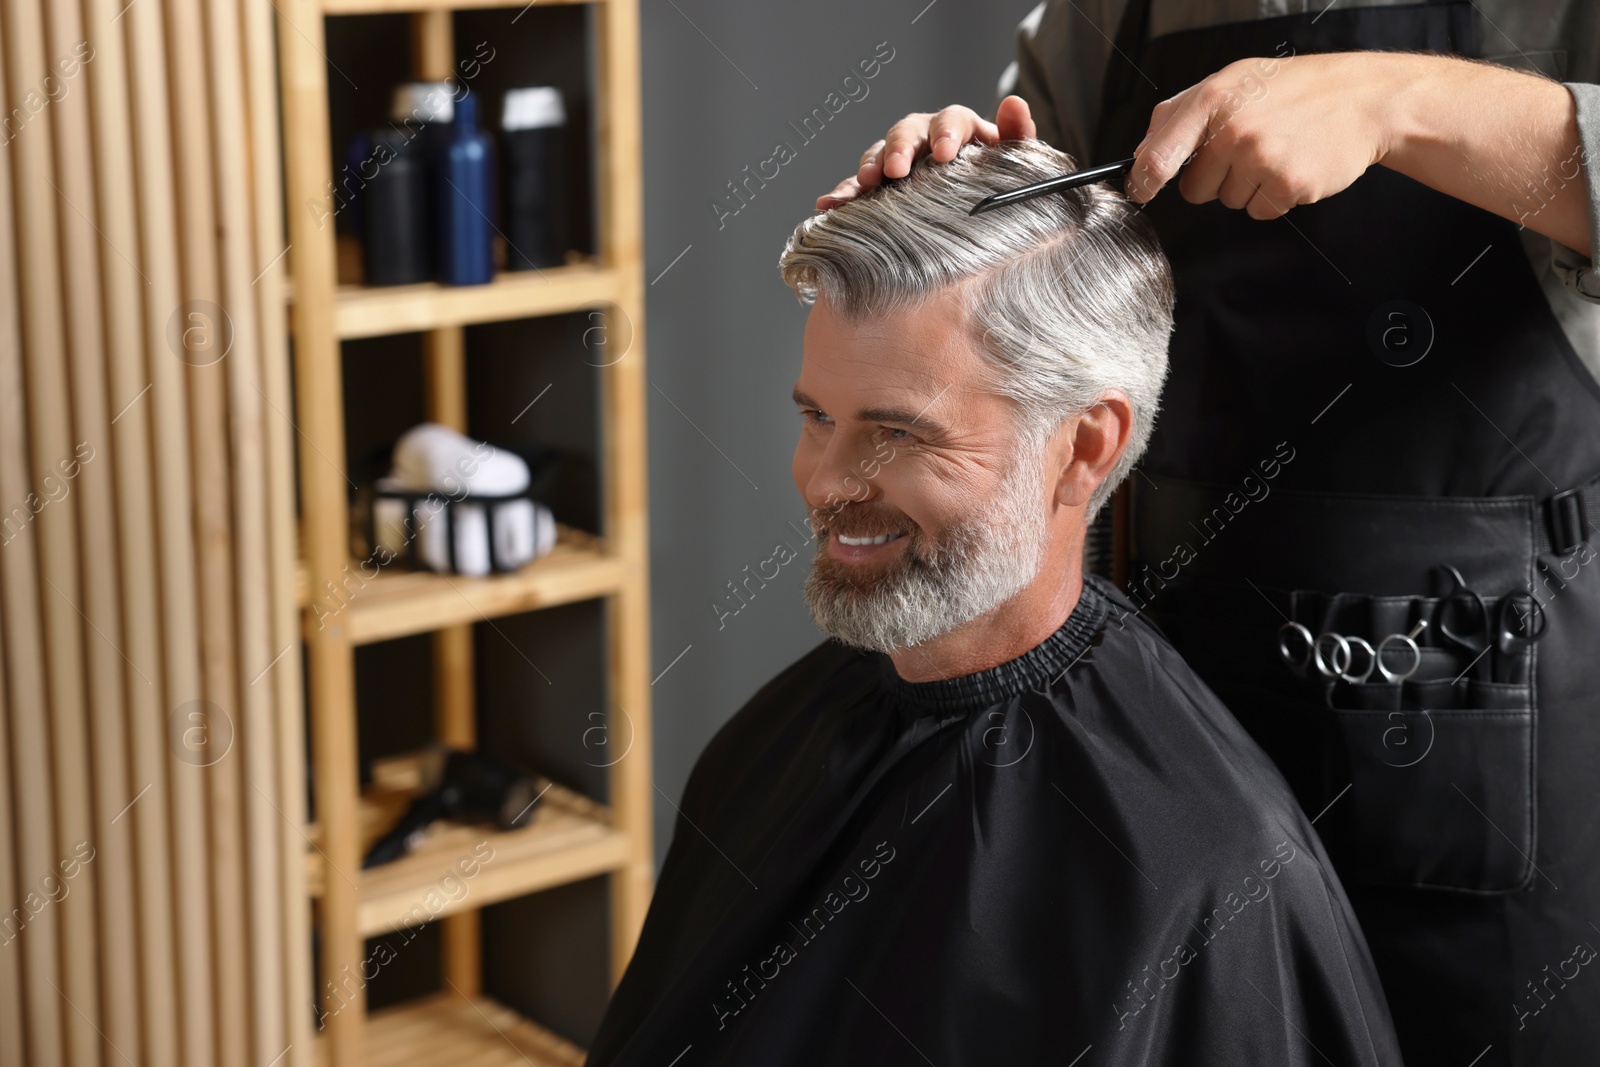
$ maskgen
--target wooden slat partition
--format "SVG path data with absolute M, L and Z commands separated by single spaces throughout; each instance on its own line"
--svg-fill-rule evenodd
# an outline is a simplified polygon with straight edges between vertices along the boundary
M 57 209 L 58 201 L 51 156 L 52 141 L 58 134 L 55 115 L 46 109 L 11 143 L 17 262 L 27 265 L 16 276 L 22 312 L 22 357 L 32 478 L 40 480 L 74 452 L 65 374 L 66 346 Z M 70 490 L 40 509 L 32 523 L 38 535 L 37 595 L 44 656 L 45 700 L 31 707 L 48 720 L 55 834 L 50 862 L 33 878 L 52 874 L 61 857 L 95 836 L 89 814 L 82 617 L 77 552 L 79 499 Z M 91 871 L 40 916 L 60 930 L 60 982 L 54 987 L 63 1001 L 62 1062 L 78 1067 L 98 1063 L 100 1038 L 86 1021 L 101 1018 L 95 964 L 98 957 L 95 908 L 98 871 Z M 49 68 L 41 8 L 37 0 L 6 0 L 5 31 L 10 86 L 27 81 L 26 71 Z
M 261 344 L 265 438 L 268 553 L 271 578 L 269 590 L 272 666 L 253 685 L 271 685 L 277 749 L 277 788 L 259 782 L 259 790 L 276 794 L 283 965 L 279 978 L 284 1004 L 282 1067 L 311 1067 L 313 1053 L 312 1022 L 315 995 L 311 987 L 310 910 L 303 874 L 305 839 L 295 831 L 307 822 L 304 770 L 306 764 L 300 619 L 296 593 L 300 552 L 296 519 L 287 330 L 284 308 L 287 273 L 287 242 L 282 203 L 275 13 L 271 0 L 243 0 L 242 7 L 254 232 L 254 280 Z M 263 882 L 252 882 L 256 894 L 269 894 Z
M 238 74 L 245 61 L 236 0 L 207 0 L 205 53 L 210 67 L 213 165 L 219 244 L 219 291 L 231 322 L 231 347 L 222 365 L 227 371 L 228 430 L 233 462 L 233 520 L 238 558 L 258 561 L 255 566 L 234 566 L 238 664 L 236 726 L 243 745 L 243 782 L 239 786 L 244 829 L 239 838 L 246 846 L 241 884 L 278 887 L 282 855 L 274 842 L 280 819 L 271 806 L 276 774 L 276 741 L 272 720 L 272 689 L 264 675 L 275 659 L 269 593 L 273 583 L 270 563 L 259 318 L 251 287 L 256 274 L 250 218 L 252 193 L 248 166 L 245 88 Z M 285 1048 L 283 968 L 280 948 L 285 932 L 278 893 L 251 893 L 242 915 L 252 960 L 257 961 L 249 976 L 248 1028 L 241 1028 L 241 1064 L 258 1065 L 272 1062 Z M 282 322 L 281 308 L 268 313 Z M 303 938 L 303 925 L 293 932 Z
M 10 167 L 0 168 L 0 502 L 0 539 L 0 612 L 4 618 L 8 724 L 14 798 L 19 802 L 13 817 L 16 878 L 0 913 L 0 928 L 20 952 L 23 1038 L 6 1046 L 11 1055 L 20 1043 L 22 1055 L 16 1062 L 34 1067 L 57 1067 L 62 1062 L 64 1005 L 54 991 L 61 980 L 58 925 L 39 912 L 36 921 L 26 895 L 54 865 L 54 806 L 36 802 L 51 795 L 50 750 L 45 708 L 44 645 L 39 627 L 37 529 L 33 522 L 27 436 L 28 418 L 21 359 L 22 331 L 20 244 L 13 214 L 13 182 Z M 3 34 L 8 46 L 0 49 L 0 76 L 11 99 L 20 81 L 13 77 L 15 37 L 10 35 L 10 11 L 5 11 Z M 34 709 L 31 715 L 10 709 Z M 23 798 L 36 798 L 24 809 Z
M 128 781 L 126 711 L 123 695 L 123 661 L 112 481 L 109 464 L 74 456 L 78 474 L 72 481 L 80 517 L 81 601 L 87 688 L 87 719 L 73 719 L 89 728 L 93 779 L 83 778 L 79 787 L 92 793 L 96 876 L 85 884 L 105 886 L 97 893 L 99 989 L 104 1016 L 96 1030 L 111 1051 L 140 1048 L 133 898 L 116 888 L 132 883 L 133 836 L 111 822 L 132 796 Z M 72 391 L 71 446 L 78 451 L 109 440 L 100 263 L 101 247 L 93 173 L 88 95 L 69 92 L 53 103 L 50 115 L 54 133 L 56 197 L 63 271 L 63 307 Z M 78 40 L 86 40 L 81 10 L 71 2 L 46 4 L 48 55 L 70 55 Z M 95 1030 L 86 1030 L 84 1040 L 92 1043 Z M 96 1057 L 73 1057 L 91 1063 Z
M 235 624 L 233 525 L 229 509 L 227 378 L 235 351 L 213 362 L 217 349 L 234 333 L 231 321 L 235 308 L 221 306 L 210 109 L 219 86 L 207 83 L 207 67 L 220 61 L 237 71 L 237 61 L 208 55 L 200 0 L 168 0 L 164 10 L 169 62 L 167 73 L 171 105 L 180 279 L 180 349 L 189 409 L 192 517 L 195 532 L 201 695 L 206 702 L 207 750 L 223 732 L 237 739 L 242 732 Z M 243 861 L 241 760 L 208 753 L 201 759 L 208 828 L 213 951 L 217 960 L 247 959 Z M 235 967 L 213 967 L 214 1016 L 218 1067 L 245 1067 L 247 1037 L 246 974 Z M 202 344 L 194 351 L 187 342 L 191 336 Z
M 22 971 L 19 951 L 0 951 L 0 1064 L 22 1064 L 25 1056 Z M 10 711 L 7 699 L 4 660 L 0 657 L 0 887 L 17 885 L 17 870 L 14 858 L 14 839 L 11 829 L 14 814 L 12 801 L 8 726 Z M 0 926 L 0 949 L 8 949 L 20 931 L 7 930 Z M 4 647 L 5 625 L 4 612 L 0 610 L 0 647 Z
M 284 297 L 284 234 L 272 0 L 0 0 L 0 524 L 0 1067 L 309 1066 L 314 1053 L 305 852 L 304 718 L 295 583 L 297 549 Z M 190 344 L 195 329 L 215 330 L 213 346 Z
M 138 265 L 139 241 L 134 190 L 127 177 L 134 173 L 127 58 L 122 33 L 94 33 L 93 56 L 83 74 L 93 112 L 95 176 L 98 193 L 104 324 L 108 363 L 109 455 L 97 455 L 115 480 L 126 703 L 129 719 L 131 790 L 113 824 L 135 841 L 134 899 L 137 904 L 137 956 L 144 1063 L 179 1063 L 177 1012 L 152 1010 L 152 1006 L 178 1003 L 169 812 L 168 732 L 161 656 L 151 412 L 148 393 L 151 381 L 144 364 L 142 292 L 148 280 Z M 121 8 L 120 0 L 86 0 L 86 23 L 92 27 L 112 26 Z
M 143 338 L 151 389 L 142 402 L 151 405 L 163 663 L 165 678 L 163 710 L 169 717 L 202 698 L 192 505 L 187 390 L 183 367 L 167 344 L 167 324 L 182 302 L 167 79 L 168 63 L 160 6 L 135 2 L 122 15 L 129 48 L 141 269 L 145 276 Z M 171 789 L 169 821 L 173 850 L 173 894 L 186 905 L 174 910 L 177 959 L 180 1063 L 201 1063 L 215 1052 L 215 1000 L 209 977 L 213 958 L 204 779 L 194 763 L 169 759 Z

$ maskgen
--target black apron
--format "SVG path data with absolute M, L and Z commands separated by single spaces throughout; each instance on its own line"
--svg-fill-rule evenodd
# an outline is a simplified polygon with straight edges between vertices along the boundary
M 1170 184 L 1142 212 L 1156 227 L 1177 279 L 1176 325 L 1161 413 L 1142 470 L 1130 480 L 1132 548 L 1127 590 L 1277 762 L 1321 834 L 1364 926 L 1410 1067 L 1592 1064 L 1600 1051 L 1600 697 L 1594 689 L 1600 635 L 1600 564 L 1588 541 L 1600 499 L 1600 389 L 1572 350 L 1530 268 L 1514 224 L 1376 165 L 1344 192 L 1266 223 L 1214 202 L 1193 206 Z M 1144 135 L 1153 106 L 1240 58 L 1262 57 L 1252 95 L 1271 94 L 1278 56 L 1358 50 L 1418 50 L 1477 55 L 1468 2 L 1327 10 L 1147 38 L 1148 0 L 1131 0 L 1110 63 L 1093 162 L 1126 157 Z M 1372 643 L 1421 623 L 1417 670 L 1401 682 L 1330 680 L 1311 665 L 1297 673 L 1279 653 L 1287 622 Z M 1365 664 L 1329 638 L 1324 648 L 1354 678 Z M 1397 640 L 1384 661 L 1398 675 L 1412 660 Z M 1511 636 L 1538 640 L 1482 644 L 1504 621 Z M 1443 566 L 1453 566 L 1477 597 L 1458 592 Z

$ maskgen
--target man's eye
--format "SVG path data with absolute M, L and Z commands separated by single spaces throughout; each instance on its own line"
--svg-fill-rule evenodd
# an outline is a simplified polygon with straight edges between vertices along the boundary
M 894 427 L 883 427 L 890 440 L 905 440 L 910 438 L 914 435 L 910 431 Z
M 822 425 L 831 423 L 831 419 L 824 413 L 816 409 L 802 409 L 801 414 L 803 419 L 807 422 Z

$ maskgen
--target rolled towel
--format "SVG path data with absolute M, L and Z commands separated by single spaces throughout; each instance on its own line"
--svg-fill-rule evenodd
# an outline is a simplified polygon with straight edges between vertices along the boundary
M 394 447 L 389 482 L 392 487 L 414 491 L 434 490 L 457 498 L 464 492 L 476 495 L 509 495 L 523 492 L 529 487 L 530 475 L 527 463 L 520 457 L 469 437 L 441 424 L 423 423 L 410 429 L 398 439 Z
M 553 515 L 549 509 L 532 501 L 518 500 L 495 506 L 493 510 L 493 531 L 495 550 L 504 566 L 515 567 L 546 554 L 552 550 L 556 542 L 556 529 Z

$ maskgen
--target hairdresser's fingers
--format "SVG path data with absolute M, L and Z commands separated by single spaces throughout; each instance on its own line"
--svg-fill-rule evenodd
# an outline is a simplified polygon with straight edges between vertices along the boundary
M 1037 127 L 1031 115 L 1031 110 L 1026 100 L 1020 96 L 1010 95 L 1001 101 L 997 109 L 995 121 L 999 138 L 1003 140 L 1011 140 L 1037 137 Z
M 1180 94 L 1157 103 L 1152 110 L 1145 134 L 1135 149 L 1135 155 L 1142 151 L 1153 135 L 1159 130 L 1163 129 L 1170 120 L 1184 95 Z
M 932 113 L 912 113 L 890 127 L 886 136 L 884 146 L 878 158 L 881 168 L 881 178 L 900 178 L 909 174 L 913 161 L 927 148 L 930 125 L 933 117 Z M 877 183 L 863 180 L 863 186 Z
M 970 108 L 958 105 L 944 108 L 933 116 L 928 135 L 932 146 L 931 153 L 936 161 L 947 162 L 954 158 L 963 145 L 977 140 L 990 145 L 1000 140 L 998 126 L 985 120 Z
M 825 211 L 856 198 L 863 191 L 857 177 L 853 176 L 839 183 L 830 193 L 818 198 L 815 207 L 817 211 Z
M 878 185 L 882 179 L 881 159 L 886 140 L 880 139 L 867 148 L 859 158 L 857 171 L 853 177 L 857 182 L 858 189 L 867 189 Z
M 886 141 L 880 139 L 866 149 L 860 158 L 857 172 L 839 183 L 829 193 L 819 197 L 816 203 L 816 210 L 823 211 L 853 199 L 864 190 L 878 185 L 881 180 L 881 166 L 878 159 Z
M 1127 193 L 1134 201 L 1147 202 L 1166 185 L 1203 142 L 1207 132 L 1207 124 L 1213 111 L 1210 85 L 1203 81 L 1160 105 L 1153 111 L 1150 131 L 1136 153 L 1136 160 L 1127 177 Z
M 949 106 L 936 113 L 912 113 L 893 125 L 885 138 L 874 143 L 861 155 L 855 176 L 842 182 L 817 202 L 817 210 L 825 210 L 880 184 L 884 178 L 905 177 L 918 156 L 929 150 L 937 161 L 946 162 L 953 159 L 963 145 L 974 142 L 993 144 L 1000 140 L 1037 137 L 1037 129 L 1027 102 L 1020 97 L 1010 95 L 998 106 L 995 123 L 987 121 L 971 109 L 960 105 Z
M 1185 200 L 1197 204 L 1206 203 L 1217 198 L 1230 173 L 1230 162 L 1225 154 L 1202 148 L 1184 169 L 1178 181 L 1178 189 Z
M 1226 208 L 1237 210 L 1243 208 L 1254 198 L 1258 190 L 1258 183 L 1237 169 L 1230 169 L 1226 178 L 1221 185 L 1217 198 Z
M 862 154 L 855 177 L 857 184 L 857 191 L 875 186 L 882 180 L 881 155 L 886 142 L 880 138 Z
M 1270 179 L 1262 184 L 1245 206 L 1246 213 L 1255 220 L 1268 221 L 1283 216 L 1294 204 L 1294 191 L 1284 183 Z

